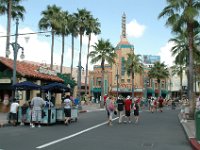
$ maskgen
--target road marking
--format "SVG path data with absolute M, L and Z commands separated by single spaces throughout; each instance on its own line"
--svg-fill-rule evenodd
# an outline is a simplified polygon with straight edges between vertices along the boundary
M 109 122 L 103 122 L 103 123 L 95 125 L 96 126 L 91 127 L 76 133 L 63 138 L 56 140 L 53 141 L 42 145 L 35 148 L 40 149 L 41 149 L 49 146 L 63 141 L 74 137 L 76 136 L 84 133 L 94 129 L 104 125 L 108 123 Z M 113 119 L 113 121 L 119 118 L 120 117 L 117 117 Z

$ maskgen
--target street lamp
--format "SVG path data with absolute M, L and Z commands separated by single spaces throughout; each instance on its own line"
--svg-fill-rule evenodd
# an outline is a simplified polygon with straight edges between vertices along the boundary
M 24 48 L 20 46 L 17 42 L 18 42 L 18 28 L 19 20 L 17 17 L 16 22 L 16 31 L 15 38 L 15 42 L 11 43 L 10 43 L 12 47 L 14 56 L 13 61 L 13 81 L 12 83 L 13 85 L 16 84 L 16 68 L 17 56 L 18 52 L 21 48 L 21 51 L 22 49 L 21 56 L 20 55 L 21 59 L 24 59 L 25 55 L 24 57 Z M 15 94 L 13 91 L 13 96 L 14 98 Z M 8 50 L 7 52 L 9 52 Z

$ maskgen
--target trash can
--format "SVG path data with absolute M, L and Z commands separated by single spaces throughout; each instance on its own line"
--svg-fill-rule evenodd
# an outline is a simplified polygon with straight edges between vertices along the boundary
M 200 140 L 200 111 L 196 111 L 195 116 L 195 120 L 196 134 L 196 138 L 199 142 Z

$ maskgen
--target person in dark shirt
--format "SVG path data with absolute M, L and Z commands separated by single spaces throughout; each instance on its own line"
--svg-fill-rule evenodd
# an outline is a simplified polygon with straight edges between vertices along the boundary
M 133 110 L 134 108 L 134 112 L 135 122 L 137 125 L 139 118 L 139 101 L 136 100 L 134 103 Z
M 21 108 L 22 112 L 22 120 L 21 125 L 25 125 L 24 124 L 27 118 L 27 112 L 28 106 L 29 108 L 28 102 L 24 102 L 24 103 Z
M 117 104 L 117 109 L 119 116 L 119 123 L 123 122 L 122 121 L 122 119 L 124 111 L 124 100 L 121 98 L 119 96 L 116 102 Z

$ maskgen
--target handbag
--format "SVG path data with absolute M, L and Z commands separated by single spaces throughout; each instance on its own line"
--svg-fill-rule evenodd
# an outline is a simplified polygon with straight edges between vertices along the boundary
M 114 114 L 115 115 L 117 115 L 117 111 L 115 109 Z

